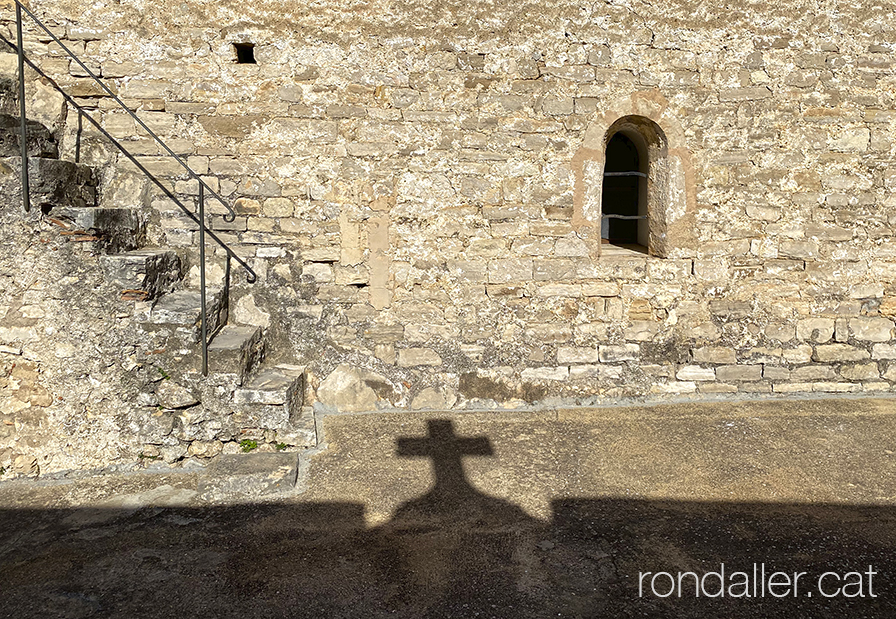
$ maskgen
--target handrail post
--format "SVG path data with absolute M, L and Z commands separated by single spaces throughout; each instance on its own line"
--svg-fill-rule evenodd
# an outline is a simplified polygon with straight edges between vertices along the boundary
M 16 15 L 18 58 L 18 72 L 19 80 L 18 89 L 20 116 L 20 135 L 22 160 L 21 167 L 21 177 L 24 211 L 30 212 L 30 193 L 27 130 L 25 91 L 25 78 L 23 36 L 23 24 L 21 4 L 16 0 Z
M 205 198 L 203 185 L 199 183 L 199 225 L 200 280 L 201 328 L 202 350 L 202 376 L 208 376 L 208 335 L 206 295 L 206 269 L 205 246 Z
M 78 108 L 78 123 L 76 135 L 76 144 L 75 159 L 75 163 L 80 163 L 81 153 L 81 144 L 83 128 L 83 112 Z

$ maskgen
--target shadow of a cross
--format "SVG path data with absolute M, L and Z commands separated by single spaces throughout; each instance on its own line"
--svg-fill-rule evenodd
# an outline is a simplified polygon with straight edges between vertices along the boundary
M 428 421 L 428 437 L 403 437 L 397 439 L 397 455 L 404 457 L 424 457 L 431 458 L 435 480 L 431 493 L 439 494 L 444 493 L 465 494 L 471 491 L 476 492 L 467 481 L 462 462 L 463 456 L 494 456 L 490 441 L 485 437 L 465 438 L 459 437 L 455 434 L 452 421 L 441 419 Z

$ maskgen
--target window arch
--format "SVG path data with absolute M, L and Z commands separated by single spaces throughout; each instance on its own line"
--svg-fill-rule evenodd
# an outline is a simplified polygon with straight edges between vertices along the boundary
M 653 255 L 666 256 L 669 250 L 666 227 L 666 198 L 669 186 L 668 148 L 665 134 L 657 124 L 646 117 L 633 115 L 620 118 L 610 126 L 604 137 L 604 166 L 601 199 L 601 242 L 641 249 Z

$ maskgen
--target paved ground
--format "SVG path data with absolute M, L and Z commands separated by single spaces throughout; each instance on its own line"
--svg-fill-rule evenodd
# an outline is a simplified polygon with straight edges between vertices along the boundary
M 231 492 L 245 479 L 291 480 L 296 471 L 272 454 L 251 476 L 236 477 L 224 467 L 205 473 L 118 475 L 66 483 L 0 483 L 0 617 L 636 617 L 896 617 L 896 456 L 896 400 L 816 400 L 514 413 L 450 414 L 376 414 L 326 417 L 323 422 L 327 447 L 299 469 L 297 492 L 234 503 Z M 681 573 L 681 591 L 662 599 Z M 723 583 L 724 597 L 710 597 Z M 695 596 L 696 576 L 704 585 Z

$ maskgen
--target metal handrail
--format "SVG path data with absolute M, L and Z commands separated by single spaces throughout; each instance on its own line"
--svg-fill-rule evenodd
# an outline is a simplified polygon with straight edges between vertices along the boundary
M 228 214 L 224 216 L 225 221 L 230 222 L 234 221 L 236 213 L 232 207 L 221 196 L 205 183 L 197 173 L 150 129 L 138 115 L 134 112 L 97 76 L 45 25 L 35 15 L 31 10 L 21 4 L 20 0 L 15 0 L 17 8 L 17 22 L 21 23 L 21 14 L 22 10 L 68 54 L 80 67 L 91 78 L 127 113 L 134 119 L 147 134 L 184 168 L 191 178 L 197 180 L 211 196 L 221 202 L 228 209 Z
M 30 191 L 28 173 L 28 154 L 25 91 L 25 63 L 48 81 L 62 95 L 66 102 L 78 111 L 78 136 L 76 156 L 79 160 L 82 119 L 85 118 L 195 223 L 199 225 L 200 239 L 200 326 L 202 345 L 202 375 L 208 376 L 208 346 L 223 326 L 219 323 L 214 332 L 208 334 L 207 321 L 205 238 L 206 234 L 226 252 L 223 304 L 229 310 L 229 299 L 231 260 L 235 261 L 247 271 L 247 283 L 257 282 L 257 275 L 251 267 L 205 225 L 205 194 L 206 190 L 229 210 L 230 218 L 223 216 L 225 221 L 234 221 L 236 212 L 194 172 L 157 136 L 96 76 L 51 32 L 19 0 L 15 0 L 16 4 L 17 36 L 17 46 L 0 35 L 1 39 L 18 53 L 21 136 L 23 203 L 26 212 L 30 210 Z M 48 34 L 124 109 L 168 152 L 172 155 L 199 184 L 199 217 L 186 206 L 134 156 L 60 86 L 29 59 L 24 54 L 22 9 Z

